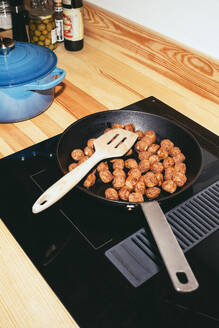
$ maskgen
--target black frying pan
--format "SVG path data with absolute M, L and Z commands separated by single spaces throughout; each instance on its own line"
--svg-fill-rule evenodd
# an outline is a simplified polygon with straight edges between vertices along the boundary
M 157 136 L 157 143 L 167 138 L 174 142 L 174 144 L 180 148 L 182 152 L 186 157 L 187 173 L 187 181 L 185 185 L 177 190 L 173 195 L 162 191 L 159 197 L 154 201 L 146 201 L 143 203 L 131 203 L 123 201 L 115 201 L 106 199 L 104 195 L 104 191 L 108 186 L 97 180 L 94 186 L 89 189 L 84 188 L 82 182 L 77 185 L 80 190 L 99 200 L 109 203 L 126 206 L 132 204 L 141 206 L 164 261 L 176 291 L 187 292 L 197 289 L 198 284 L 185 258 L 159 205 L 159 201 L 172 198 L 190 187 L 195 181 L 200 173 L 202 165 L 202 155 L 200 147 L 197 141 L 188 131 L 176 124 L 166 119 L 159 116 L 147 113 L 127 110 L 112 110 L 98 113 L 87 116 L 75 122 L 65 130 L 60 139 L 57 146 L 57 159 L 61 170 L 65 175 L 68 171 L 68 166 L 72 161 L 70 154 L 74 148 L 79 148 L 83 149 L 86 145 L 88 139 L 100 136 L 106 128 L 111 127 L 112 123 L 134 124 L 137 130 L 145 131 L 151 129 L 155 131 Z

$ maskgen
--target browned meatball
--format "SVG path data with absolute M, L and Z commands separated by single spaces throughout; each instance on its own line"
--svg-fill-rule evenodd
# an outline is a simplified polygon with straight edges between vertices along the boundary
M 125 164 L 124 165 L 124 160 L 122 159 L 114 159 L 110 161 L 112 162 L 110 163 L 113 163 L 113 167 L 114 171 L 116 169 L 123 169 Z
M 71 163 L 68 167 L 68 171 L 70 171 L 74 169 L 74 168 L 78 166 L 78 163 Z
M 149 160 L 148 159 L 144 159 L 140 161 L 139 164 L 139 169 L 142 173 L 146 172 L 150 169 L 150 165 L 151 165 Z
M 162 149 L 166 150 L 167 152 L 171 152 L 170 151 L 174 146 L 174 144 L 171 140 L 167 139 L 163 139 L 160 144 Z
M 152 155 L 149 157 L 149 161 L 151 165 L 155 162 L 156 162 L 160 161 L 160 157 L 159 159 L 158 155 Z
M 115 189 L 119 189 L 123 187 L 125 184 L 125 180 L 126 180 L 124 176 L 120 175 L 115 176 L 113 179 L 113 183 L 112 181 L 113 186 Z
M 157 179 L 154 173 L 150 171 L 148 172 L 144 175 L 144 181 L 146 186 L 149 187 L 153 187 L 157 185 L 158 183 Z
M 95 138 L 92 138 L 87 141 L 87 146 L 90 148 L 94 149 L 94 144 Z
M 131 194 L 130 192 L 129 198 L 129 202 L 144 202 L 144 198 L 142 194 L 138 192 L 132 192 Z
M 131 175 L 127 177 L 125 182 L 125 186 L 128 188 L 130 189 L 128 190 L 133 190 L 135 185 L 136 185 L 136 184 L 138 180 L 134 177 Z
M 164 169 L 164 167 L 162 163 L 160 162 L 156 162 L 152 163 L 150 167 L 152 172 L 155 173 L 161 173 Z
M 99 165 L 98 163 L 97 170 L 99 172 L 102 170 L 108 170 L 109 169 L 108 164 L 107 162 L 101 162 Z
M 114 200 L 118 200 L 119 198 L 118 196 L 118 192 L 113 188 L 107 188 L 105 191 L 105 196 L 107 199 Z
M 132 158 L 128 159 L 125 161 L 125 167 L 129 169 L 136 168 L 138 168 L 138 164 L 136 160 L 134 159 L 130 159 Z
M 121 188 L 118 193 L 119 193 L 119 196 L 122 200 L 127 201 L 129 198 L 130 193 L 130 189 L 125 186 Z
M 163 163 L 164 169 L 165 169 L 169 167 L 173 167 L 175 164 L 175 162 L 173 158 L 172 157 L 168 157 L 164 159 Z
M 156 177 L 158 184 L 157 182 L 158 186 L 161 186 L 163 182 L 163 174 L 161 173 L 155 173 L 155 177 Z
M 155 131 L 151 130 L 148 130 L 144 132 L 144 136 L 146 136 L 150 138 L 151 139 L 151 143 L 155 143 L 156 141 L 156 135 Z
M 133 153 L 132 147 L 125 155 L 126 156 L 131 156 Z
M 179 147 L 173 146 L 175 147 L 171 148 L 169 152 L 172 157 L 177 156 L 180 152 L 181 154 L 181 151 Z
M 123 129 L 124 127 L 124 125 L 120 123 L 113 123 L 112 126 L 113 129 L 119 128 Z
M 149 159 L 149 158 L 151 155 L 151 153 L 147 151 L 142 151 L 138 153 L 138 156 L 139 160 L 148 159 Z
M 79 161 L 80 160 L 85 156 L 83 150 L 79 149 L 75 149 L 71 152 L 71 156 L 75 161 Z
M 113 180 L 113 176 L 109 170 L 105 169 L 106 170 L 102 170 L 99 172 L 99 176 L 102 182 L 104 183 L 108 183 Z
M 94 151 L 93 149 L 87 146 L 87 147 L 84 148 L 84 153 L 85 155 L 90 157 L 91 156 L 93 155 Z
M 173 193 L 176 191 L 177 187 L 176 183 L 172 180 L 168 180 L 164 181 L 162 185 L 162 189 L 172 194 Z
M 157 153 L 158 149 L 159 151 L 160 145 L 156 144 L 152 144 L 148 149 L 148 153 L 149 151 L 152 155 L 153 154 Z
M 134 191 L 142 194 L 145 194 L 145 190 L 146 190 L 144 181 L 139 180 L 136 184 L 134 188 Z
M 180 187 L 181 187 L 186 183 L 187 179 L 186 175 L 180 172 L 176 172 L 173 176 L 173 180 L 179 188 Z
M 180 172 L 184 174 L 186 173 L 186 164 L 181 162 L 182 163 L 176 163 L 174 167 L 175 171 L 176 172 Z
M 78 162 L 78 164 L 81 164 L 86 161 L 89 157 L 90 156 L 85 155 L 87 156 L 82 157 Z
M 135 132 L 135 126 L 132 124 L 126 124 L 124 127 L 124 129 L 132 132 Z
M 154 199 L 158 197 L 160 195 L 161 189 L 157 187 L 151 187 L 146 189 L 146 193 L 145 193 L 148 198 L 150 199 Z
M 173 167 L 169 167 L 165 169 L 165 175 L 164 173 L 165 180 L 169 180 L 172 179 L 175 172 L 174 168 Z
M 131 175 L 137 179 L 138 180 L 141 176 L 141 172 L 139 168 L 132 168 L 134 169 L 130 169 L 128 173 L 129 177 Z
M 95 174 L 93 173 L 92 173 L 88 175 L 85 180 L 83 184 L 84 187 L 89 188 L 95 184 L 96 178 Z
M 157 154 L 159 158 L 164 160 L 164 159 L 168 157 L 168 153 L 165 149 L 161 148 L 160 148 L 157 153 Z
M 183 153 L 180 153 L 175 156 L 173 156 L 173 158 L 175 162 L 176 163 L 180 163 L 185 161 L 185 157 Z
M 144 135 L 142 130 L 136 130 L 135 133 L 138 134 L 138 140 L 140 140 Z
M 135 147 L 136 151 L 140 152 L 148 150 L 147 149 L 151 144 L 151 140 L 149 138 L 145 138 L 144 140 L 144 136 L 141 140 L 136 142 Z
M 115 170 L 114 169 L 112 173 L 113 175 L 114 176 L 122 176 L 126 177 L 126 174 L 124 170 L 117 168 Z

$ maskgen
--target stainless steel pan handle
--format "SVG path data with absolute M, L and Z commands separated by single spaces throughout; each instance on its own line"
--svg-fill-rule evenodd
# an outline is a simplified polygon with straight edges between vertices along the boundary
M 166 267 L 175 289 L 179 292 L 190 292 L 196 290 L 199 286 L 197 281 L 187 261 L 181 248 L 178 243 L 166 218 L 158 202 L 156 201 L 141 203 L 141 207 L 148 223 L 157 245 Z

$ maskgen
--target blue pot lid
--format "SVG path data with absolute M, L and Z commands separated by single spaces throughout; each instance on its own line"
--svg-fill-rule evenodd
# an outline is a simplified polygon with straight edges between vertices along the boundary
M 56 67 L 57 61 L 57 57 L 53 51 L 46 47 L 30 43 L 24 42 L 14 42 L 14 47 L 8 50 L 8 53 L 0 53 L 0 87 L 9 87 L 27 84 L 35 80 L 41 79 L 50 73 Z

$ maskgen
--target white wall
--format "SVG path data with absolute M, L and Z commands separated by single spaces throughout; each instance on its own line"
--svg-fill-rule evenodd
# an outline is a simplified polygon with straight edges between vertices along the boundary
M 181 43 L 217 59 L 219 59 L 219 0 L 131 0 L 88 0 L 89 2 L 97 5 L 121 16 L 129 19 L 151 29 L 171 38 Z

